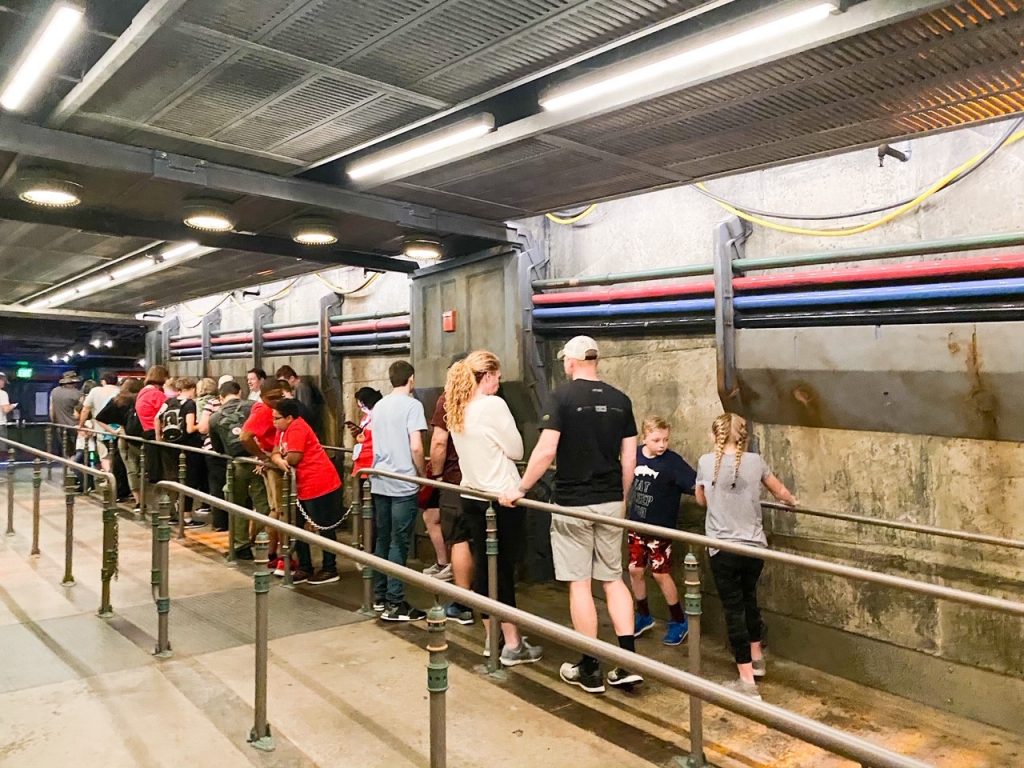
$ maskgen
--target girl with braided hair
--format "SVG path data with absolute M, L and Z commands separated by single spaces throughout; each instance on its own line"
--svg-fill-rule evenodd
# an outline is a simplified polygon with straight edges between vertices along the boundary
M 762 485 L 782 503 L 793 506 L 797 503 L 795 497 L 775 476 L 760 455 L 747 451 L 749 437 L 746 421 L 736 414 L 724 413 L 715 419 L 712 426 L 714 451 L 699 458 L 695 494 L 698 503 L 707 507 L 706 535 L 711 538 L 767 549 L 767 540 L 763 529 L 760 499 Z M 725 684 L 732 690 L 761 700 L 754 678 L 766 675 L 766 666 L 761 645 L 763 627 L 756 594 L 757 584 L 764 564 L 762 559 L 709 548 L 712 573 L 723 605 L 729 639 L 740 678 Z

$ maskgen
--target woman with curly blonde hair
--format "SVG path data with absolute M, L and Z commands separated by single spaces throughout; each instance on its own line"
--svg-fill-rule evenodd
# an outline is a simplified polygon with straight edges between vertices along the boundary
M 448 429 L 460 458 L 462 477 L 461 485 L 467 490 L 462 495 L 462 513 L 470 533 L 470 544 L 475 565 L 472 589 L 479 594 L 488 595 L 485 514 L 490 502 L 470 495 L 472 489 L 500 495 L 516 490 L 521 479 L 515 464 L 523 455 L 523 442 L 506 402 L 496 395 L 500 381 L 500 360 L 487 350 L 477 350 L 452 365 L 446 377 L 445 396 Z M 525 536 L 523 513 L 513 508 L 496 505 L 498 536 L 498 600 L 515 607 L 515 565 Z M 502 622 L 501 628 L 505 642 L 500 661 L 505 666 L 536 662 L 542 657 L 542 648 L 528 644 L 514 623 Z
M 749 435 L 745 419 L 733 413 L 724 413 L 714 420 L 712 427 L 714 450 L 699 458 L 695 494 L 698 503 L 707 507 L 706 535 L 711 538 L 767 549 L 767 540 L 762 526 L 761 491 L 762 485 L 780 501 L 791 506 L 797 504 L 794 496 L 775 476 L 759 454 L 748 452 Z M 762 559 L 709 548 L 712 573 L 720 596 L 726 621 L 728 638 L 733 651 L 740 679 L 725 684 L 733 690 L 761 700 L 754 678 L 767 674 L 761 644 L 763 626 L 755 592 L 764 563 Z

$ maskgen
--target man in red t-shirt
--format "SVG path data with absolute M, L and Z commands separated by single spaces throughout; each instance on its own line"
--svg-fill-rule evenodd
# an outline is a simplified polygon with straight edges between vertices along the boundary
M 285 472 L 294 468 L 301 521 L 326 538 L 336 541 L 336 529 L 343 516 L 343 497 L 342 484 L 335 467 L 327 455 L 311 427 L 299 415 L 300 407 L 295 400 L 281 399 L 273 409 L 273 418 L 278 430 L 278 439 L 270 461 Z M 324 550 L 322 567 L 310 576 L 313 569 L 309 544 L 297 540 L 295 548 L 299 561 L 299 569 L 293 575 L 293 583 L 307 582 L 316 585 L 339 581 L 335 553 Z
M 254 403 L 249 416 L 243 426 L 239 438 L 241 443 L 251 455 L 262 460 L 269 460 L 276 444 L 277 430 L 274 425 L 273 410 L 283 398 L 283 392 L 276 380 L 266 379 L 260 387 L 260 400 Z M 281 506 L 281 491 L 282 474 L 278 469 L 260 467 L 256 471 L 261 471 L 266 485 L 270 516 L 275 519 L 279 519 Z M 278 576 L 284 576 L 284 562 L 277 555 L 279 536 L 275 528 L 268 531 L 270 542 L 269 568 Z M 258 528 L 251 531 L 254 535 Z

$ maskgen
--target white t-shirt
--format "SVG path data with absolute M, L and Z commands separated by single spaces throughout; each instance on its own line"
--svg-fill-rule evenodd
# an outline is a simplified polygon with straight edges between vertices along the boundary
M 94 387 L 85 398 L 84 405 L 90 407 L 90 417 L 94 418 L 120 391 L 119 386 L 105 384 Z
M 5 389 L 0 389 L 0 425 L 6 425 L 8 422 L 8 416 L 2 406 L 10 405 L 9 396 Z
M 496 494 L 515 491 L 521 479 L 514 462 L 522 459 L 524 451 L 522 439 L 512 415 L 505 401 L 497 396 L 480 396 L 470 401 L 466 407 L 462 432 L 449 432 L 459 456 L 463 485 Z

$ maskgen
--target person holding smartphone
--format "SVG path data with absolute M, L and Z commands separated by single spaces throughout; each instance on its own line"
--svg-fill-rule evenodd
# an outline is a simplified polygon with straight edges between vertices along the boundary
M 361 415 L 359 423 L 346 419 L 345 426 L 355 441 L 353 449 L 353 476 L 357 475 L 359 471 L 373 467 L 372 418 L 372 411 L 374 407 L 383 397 L 381 392 L 371 387 L 362 387 L 354 393 Z

